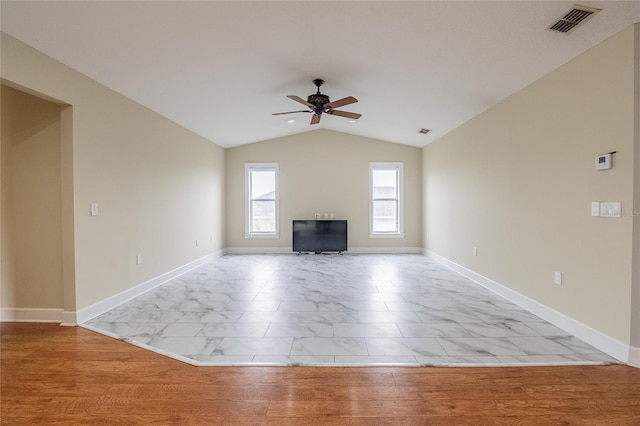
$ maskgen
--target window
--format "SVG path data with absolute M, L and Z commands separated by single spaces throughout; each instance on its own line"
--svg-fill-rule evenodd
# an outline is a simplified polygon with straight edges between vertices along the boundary
M 245 170 L 246 194 L 246 213 L 245 236 L 248 238 L 255 237 L 278 238 L 279 227 L 278 212 L 278 164 L 274 163 L 245 163 Z
M 370 163 L 370 237 L 375 238 L 381 237 L 400 238 L 404 236 L 403 232 L 402 215 L 402 197 L 403 163 Z

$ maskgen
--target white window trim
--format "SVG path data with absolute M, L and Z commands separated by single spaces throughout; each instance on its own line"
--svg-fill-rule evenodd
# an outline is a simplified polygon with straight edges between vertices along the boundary
M 279 163 L 245 163 L 245 234 L 245 238 L 260 238 L 275 239 L 279 238 L 279 171 Z M 276 231 L 273 233 L 251 233 L 251 200 L 250 173 L 253 171 L 261 171 L 275 171 L 275 203 Z
M 404 225 L 403 206 L 404 202 L 403 185 L 403 162 L 369 162 L 369 238 L 404 238 Z M 374 169 L 393 169 L 398 170 L 398 232 L 373 232 L 373 173 Z

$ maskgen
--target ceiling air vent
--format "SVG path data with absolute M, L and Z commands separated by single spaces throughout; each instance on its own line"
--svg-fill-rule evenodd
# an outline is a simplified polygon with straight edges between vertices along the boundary
M 583 23 L 587 20 L 594 14 L 600 11 L 600 9 L 579 5 L 573 5 L 573 8 L 568 11 L 548 28 L 549 30 L 567 34 L 574 30 L 579 25 Z
M 430 130 L 425 128 L 423 128 L 419 130 L 418 133 L 422 134 L 426 134 L 430 132 Z

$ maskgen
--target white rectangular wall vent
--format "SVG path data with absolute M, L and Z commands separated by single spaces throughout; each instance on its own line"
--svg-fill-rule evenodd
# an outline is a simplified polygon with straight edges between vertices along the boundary
M 578 5 L 574 5 L 573 8 L 568 11 L 548 28 L 549 30 L 567 34 L 573 31 L 581 24 L 585 22 L 597 12 L 601 11 L 601 9 Z

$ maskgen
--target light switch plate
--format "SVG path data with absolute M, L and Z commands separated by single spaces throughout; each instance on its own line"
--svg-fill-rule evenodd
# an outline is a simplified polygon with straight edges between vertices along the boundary
M 591 216 L 594 217 L 599 217 L 600 215 L 600 202 L 592 202 L 591 205 Z
M 621 217 L 621 202 L 601 202 L 600 205 L 600 217 L 619 218 Z
M 91 203 L 90 206 L 90 210 L 91 216 L 97 216 L 99 212 L 98 208 L 98 204 L 96 203 Z

